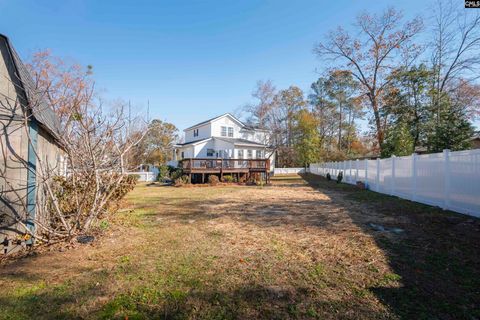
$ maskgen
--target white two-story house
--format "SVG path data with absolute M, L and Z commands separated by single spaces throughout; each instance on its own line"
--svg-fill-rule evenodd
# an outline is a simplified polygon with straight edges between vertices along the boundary
M 269 135 L 267 130 L 252 127 L 247 125 L 229 113 L 221 115 L 194 125 L 184 130 L 185 136 L 185 142 L 180 144 L 175 145 L 174 154 L 174 161 L 186 159 L 270 159 L 270 170 L 273 170 L 274 158 L 274 151 L 268 146 Z

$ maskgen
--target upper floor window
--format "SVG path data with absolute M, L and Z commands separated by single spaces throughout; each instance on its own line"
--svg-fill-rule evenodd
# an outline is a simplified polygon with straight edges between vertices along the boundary
M 214 151 L 215 153 L 214 149 L 207 149 L 207 156 L 211 157 L 214 156 Z
M 199 134 L 199 129 L 194 129 L 193 134 L 194 137 L 197 137 Z
M 221 136 L 226 137 L 233 137 L 234 135 L 234 131 L 233 127 L 221 126 Z
M 244 155 L 244 151 L 242 150 L 238 150 L 238 157 L 239 159 L 243 159 Z
M 247 157 L 248 159 L 252 159 L 253 157 L 253 150 L 249 150 L 251 149 L 247 150 Z
M 256 157 L 257 159 L 261 159 L 263 158 L 262 151 L 263 150 L 256 150 Z

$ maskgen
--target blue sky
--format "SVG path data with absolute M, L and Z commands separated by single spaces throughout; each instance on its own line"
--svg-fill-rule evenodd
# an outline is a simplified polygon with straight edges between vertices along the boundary
M 407 18 L 426 12 L 430 1 L 409 0 L 397 1 L 388 0 L 280 1 L 84 1 L 64 0 L 60 1 L 0 0 L 0 32 L 10 37 L 22 57 L 26 58 L 39 49 L 50 48 L 55 55 L 70 58 L 84 65 L 92 64 L 98 86 L 104 89 L 107 98 L 130 100 L 138 112 L 144 112 L 149 99 L 151 116 L 172 122 L 182 129 L 194 123 L 219 114 L 232 111 L 251 101 L 251 93 L 257 81 L 271 79 L 279 89 L 294 84 L 307 91 L 324 65 L 312 53 L 313 45 L 322 39 L 326 32 L 340 24 L 349 27 L 357 14 L 363 11 L 380 11 L 391 5 L 403 10 Z

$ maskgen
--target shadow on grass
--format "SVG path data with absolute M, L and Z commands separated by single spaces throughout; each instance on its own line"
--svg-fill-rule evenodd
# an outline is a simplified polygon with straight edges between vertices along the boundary
M 104 295 L 108 291 L 101 285 L 108 274 L 104 271 L 99 271 L 97 272 L 90 272 L 87 277 L 82 277 L 81 279 L 69 280 L 57 285 L 48 285 L 42 281 L 27 284 L 16 288 L 14 292 L 10 291 L 8 297 L 0 292 L 0 319 L 80 319 L 84 316 L 79 314 L 80 306 L 89 301 L 93 301 Z
M 149 289 L 137 291 L 133 294 L 119 296 L 105 305 L 100 313 L 101 318 L 116 319 L 141 319 L 145 318 L 154 319 L 283 319 L 332 318 L 332 313 L 347 314 L 352 306 L 351 302 L 325 298 L 320 300 L 306 288 L 290 287 L 268 287 L 251 284 L 238 289 L 220 290 L 193 290 L 189 291 L 175 290 L 167 292 L 159 292 Z M 371 309 L 360 303 L 353 306 L 352 318 L 381 318 L 382 316 L 378 311 Z
M 351 301 L 344 301 L 325 297 L 319 300 L 315 295 L 306 288 L 272 286 L 268 287 L 248 284 L 241 288 L 225 290 L 189 290 L 175 289 L 166 291 L 150 287 L 134 288 L 109 298 L 106 302 L 96 308 L 91 307 L 97 300 L 103 296 L 106 289 L 90 279 L 86 282 L 80 281 L 43 290 L 41 286 L 37 288 L 28 288 L 18 294 L 15 299 L 7 299 L 0 296 L 0 304 L 3 315 L 9 315 L 11 319 L 169 319 L 261 319 L 332 318 L 332 313 L 345 314 L 351 312 L 353 318 L 383 318 L 378 310 L 373 310 L 360 303 L 352 305 Z M 90 308 L 80 308 L 81 304 Z M 351 308 L 356 311 L 350 312 Z
M 319 189 L 333 200 L 342 203 L 349 202 L 360 203 L 388 218 L 387 226 L 400 227 L 406 231 L 400 241 L 392 241 L 381 232 L 373 230 L 358 214 L 350 214 L 351 219 L 367 234 L 372 235 L 378 245 L 389 258 L 390 266 L 399 277 L 402 286 L 398 288 L 374 287 L 369 289 L 382 301 L 389 306 L 401 319 L 480 319 L 480 236 L 480 220 L 475 218 L 451 212 L 447 212 L 437 208 L 365 190 L 360 190 L 354 186 L 336 183 L 315 175 L 307 174 L 302 177 L 313 187 Z

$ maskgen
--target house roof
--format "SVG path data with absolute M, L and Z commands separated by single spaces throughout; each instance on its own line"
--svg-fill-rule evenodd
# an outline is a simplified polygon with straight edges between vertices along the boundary
M 6 43 L 16 70 L 16 75 L 20 81 L 28 102 L 28 106 L 31 111 L 33 116 L 48 133 L 56 140 L 58 140 L 60 135 L 60 122 L 54 111 L 49 105 L 44 98 L 44 94 L 37 90 L 34 82 L 30 74 L 25 66 L 8 38 L 4 35 L 0 33 L 0 37 L 5 39 Z
M 192 145 L 206 141 L 210 140 L 211 139 L 213 138 L 211 137 L 207 138 L 191 141 L 186 143 L 177 143 L 176 146 L 183 146 Z
M 261 143 L 256 142 L 244 139 L 238 138 L 216 137 L 208 137 L 210 138 L 201 139 L 185 143 L 179 143 L 174 146 L 181 147 L 198 144 L 199 143 L 205 142 L 212 139 L 215 140 L 219 140 L 231 143 L 235 145 L 249 146 L 256 147 L 267 147 L 267 146 Z
M 230 113 L 227 113 L 220 115 L 207 120 L 196 124 L 185 129 L 183 130 L 186 131 L 192 129 L 196 127 L 204 125 L 213 121 L 217 119 L 221 118 L 225 116 L 229 116 L 235 120 L 237 122 L 243 126 L 241 127 L 245 127 L 245 124 L 237 118 L 231 114 Z
M 218 137 L 214 137 L 214 139 L 217 139 L 232 143 L 235 145 L 243 145 L 250 146 L 263 147 L 267 147 L 264 144 L 248 140 L 239 138 L 234 138 Z
M 246 125 L 245 124 L 244 129 L 249 130 L 256 131 L 254 130 L 268 131 L 268 129 L 262 127 L 251 125 Z

